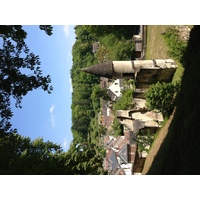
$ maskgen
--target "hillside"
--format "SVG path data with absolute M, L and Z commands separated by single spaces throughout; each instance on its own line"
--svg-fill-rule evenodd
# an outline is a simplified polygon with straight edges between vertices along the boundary
M 184 75 L 183 75 L 181 87 L 178 99 L 175 113 L 167 132 L 164 140 L 160 146 L 160 148 L 155 156 L 153 161 L 147 173 L 147 168 L 144 168 L 143 174 L 153 175 L 164 174 L 180 174 L 184 175 L 189 174 L 199 174 L 200 172 L 199 166 L 200 162 L 198 155 L 200 152 L 200 144 L 199 146 L 200 137 L 199 130 L 200 126 L 198 114 L 200 107 L 199 101 L 200 97 L 200 88 L 198 87 L 200 83 L 200 67 L 199 69 L 200 61 L 200 44 L 199 40 L 200 32 L 200 27 L 195 25 L 191 32 L 190 37 L 186 51 L 183 56 L 182 63 L 184 67 Z M 148 157 L 152 156 L 150 153 Z

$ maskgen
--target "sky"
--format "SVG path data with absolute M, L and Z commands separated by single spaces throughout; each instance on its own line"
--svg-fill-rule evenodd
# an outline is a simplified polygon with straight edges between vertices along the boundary
M 22 104 L 22 109 L 14 107 L 15 99 L 12 103 L 12 108 L 14 116 L 12 117 L 11 122 L 13 126 L 12 128 L 17 128 L 19 134 L 29 137 L 33 140 L 41 136 L 46 141 L 48 140 L 57 144 L 61 145 L 64 151 L 67 151 L 72 140 L 71 125 L 71 99 L 72 89 L 70 75 L 70 71 L 72 64 L 72 47 L 75 41 L 74 26 L 67 25 L 65 26 L 57 25 L 53 26 L 53 35 L 49 36 L 43 31 L 39 29 L 39 26 L 33 25 L 22 26 L 27 33 L 26 43 L 31 51 L 32 52 L 40 57 L 41 67 L 44 76 L 49 74 L 51 78 L 53 89 L 52 93 L 49 94 L 41 89 L 37 89 L 29 92 L 26 96 L 23 97 Z

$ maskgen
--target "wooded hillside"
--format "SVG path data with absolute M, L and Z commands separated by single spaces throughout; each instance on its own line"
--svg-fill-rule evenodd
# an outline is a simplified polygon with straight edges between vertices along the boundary
M 80 26 L 75 27 L 76 40 L 72 50 L 73 61 L 73 65 L 71 71 L 72 87 L 73 85 L 72 102 L 71 108 L 72 110 L 72 125 L 71 129 L 73 134 L 73 138 L 80 142 L 88 140 L 88 134 L 93 135 L 94 137 L 98 135 L 100 131 L 97 122 L 97 115 L 99 111 L 100 107 L 100 100 L 99 96 L 94 94 L 95 90 L 99 84 L 99 78 L 93 75 L 82 72 L 81 69 L 98 63 L 99 62 L 104 62 L 112 60 L 129 60 L 132 54 L 134 49 L 134 45 L 132 39 L 134 31 L 137 26 L 124 25 L 118 26 L 107 25 L 97 26 L 84 25 Z M 97 46 L 98 52 L 94 51 L 93 44 L 99 45 Z

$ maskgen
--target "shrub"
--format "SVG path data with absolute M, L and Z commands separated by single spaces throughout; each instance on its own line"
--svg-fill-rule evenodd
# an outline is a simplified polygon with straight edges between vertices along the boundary
M 131 89 L 125 89 L 127 90 L 123 90 L 122 93 L 122 97 L 118 98 L 116 102 L 114 103 L 113 107 L 113 111 L 116 113 L 117 110 L 127 110 L 132 108 L 133 106 L 132 100 L 133 98 L 133 90 Z
M 170 28 L 168 28 L 164 34 L 163 33 L 165 41 L 169 49 L 168 52 L 169 55 L 177 61 L 181 62 L 182 56 L 185 51 L 187 46 L 187 42 L 182 40 L 179 35 L 178 32 L 178 30 L 172 27 Z
M 180 83 L 176 82 L 175 84 L 171 83 L 162 83 L 158 82 L 158 83 L 151 85 L 147 91 L 145 93 L 146 102 L 147 108 L 151 109 L 155 109 L 163 113 L 163 115 L 169 116 L 172 112 L 175 105 L 175 102 L 177 94 L 180 88 Z

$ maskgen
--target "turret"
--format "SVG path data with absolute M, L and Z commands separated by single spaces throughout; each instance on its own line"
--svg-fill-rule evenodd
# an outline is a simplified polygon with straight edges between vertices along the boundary
M 156 81 L 163 82 L 170 82 L 177 67 L 174 60 L 170 59 L 156 59 L 152 60 L 142 60 L 120 61 L 114 61 L 106 63 L 103 63 L 92 66 L 82 69 L 82 71 L 93 74 L 99 76 L 116 79 L 123 78 L 131 78 L 135 80 L 137 89 L 138 88 L 148 88 L 150 84 L 158 82 Z

